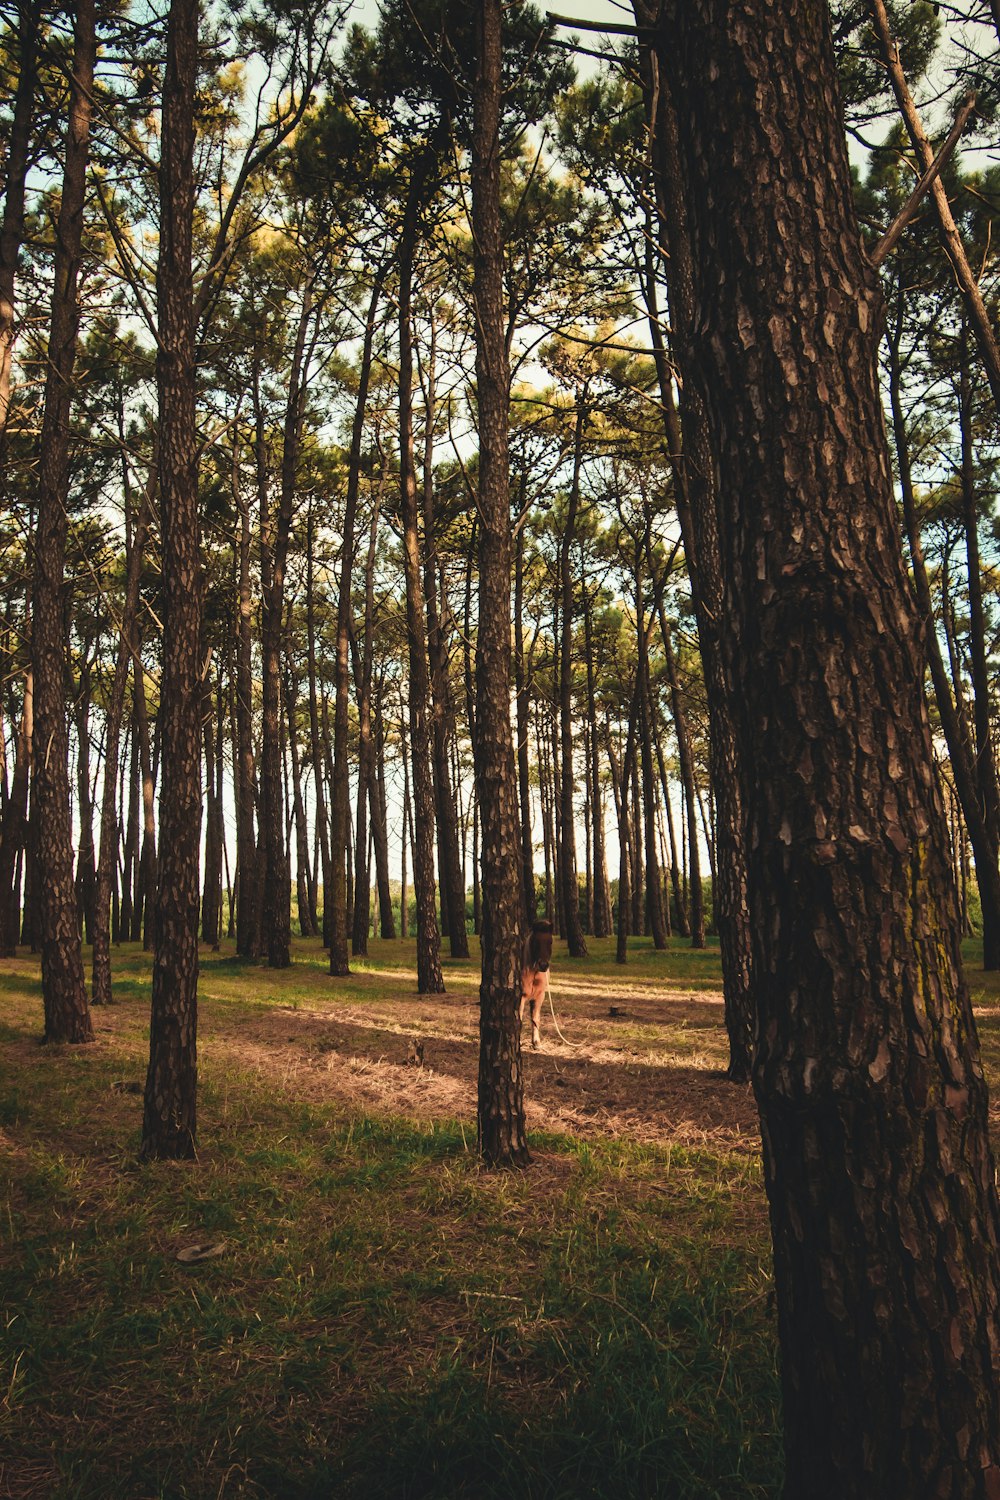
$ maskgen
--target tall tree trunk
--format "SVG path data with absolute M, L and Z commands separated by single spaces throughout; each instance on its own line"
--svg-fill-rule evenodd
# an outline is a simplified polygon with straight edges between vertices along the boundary
M 359 767 L 356 830 L 355 918 L 352 933 L 352 954 L 367 954 L 370 922 L 370 867 L 366 853 L 368 838 L 367 814 L 370 808 L 372 842 L 375 855 L 382 936 L 395 936 L 388 882 L 386 835 L 380 796 L 378 751 L 372 720 L 374 596 L 374 574 L 379 507 L 376 496 L 369 527 L 369 542 L 365 568 L 364 649 L 360 654 L 354 645 L 354 668 L 359 720 Z
M 480 466 L 478 492 L 480 613 L 476 657 L 477 751 L 476 772 L 482 821 L 483 916 L 478 1101 L 479 1152 L 489 1166 L 521 1166 L 529 1161 L 523 1099 L 519 1023 L 522 900 L 514 753 L 510 717 L 510 573 L 511 549 L 507 437 L 510 378 L 504 339 L 503 250 L 500 207 L 500 145 L 502 0 L 480 0 L 477 17 L 477 71 L 475 80 L 472 167 L 472 207 L 477 338 L 476 368 Z
M 79 832 L 76 883 L 78 909 L 82 930 L 88 943 L 93 942 L 97 875 L 93 825 L 93 798 L 91 780 L 92 745 L 90 731 L 90 717 L 92 698 L 90 642 L 83 640 L 80 652 L 80 670 L 74 706 L 77 740 L 77 797 L 79 812 Z
M 690 206 L 697 322 L 681 330 L 683 380 L 697 384 L 710 416 L 719 476 L 721 558 L 728 602 L 723 640 L 748 800 L 749 891 L 760 1029 L 754 1068 L 772 1228 L 785 1412 L 786 1496 L 987 1496 L 1000 1491 L 1000 1427 L 996 1351 L 1000 1345 L 1000 1222 L 975 1024 L 961 969 L 959 919 L 924 696 L 920 630 L 902 561 L 878 386 L 876 346 L 882 311 L 877 278 L 861 249 L 841 121 L 828 10 L 819 0 L 670 0 L 656 34 L 659 77 L 676 102 L 685 193 Z
M 906 421 L 903 402 L 900 350 L 904 313 L 902 288 L 888 339 L 890 408 L 899 480 L 917 610 L 923 624 L 923 634 L 936 701 L 956 788 L 973 849 L 983 917 L 984 959 L 993 964 L 1000 953 L 1000 859 L 996 841 L 986 822 L 979 800 L 972 747 L 964 715 L 954 699 L 934 623 L 933 601 L 925 562 L 912 477 Z
M 284 420 L 279 500 L 272 527 L 261 515 L 262 619 L 262 729 L 260 782 L 264 880 L 261 943 L 266 950 L 269 968 L 284 968 L 290 965 L 290 875 L 284 827 L 284 800 L 282 795 L 281 680 L 282 631 L 284 616 L 284 588 L 306 393 L 306 338 L 313 307 L 311 272 L 303 289 L 291 362 Z
M 30 160 L 32 121 L 36 99 L 38 68 L 38 37 L 42 6 L 41 0 L 19 0 L 17 33 L 18 39 L 17 83 L 7 148 L 6 177 L 3 218 L 0 224 L 0 474 L 6 471 L 6 431 L 10 402 L 12 354 L 16 330 L 15 281 L 25 225 L 25 192 Z
M 167 25 L 161 135 L 159 252 L 157 266 L 157 339 L 158 453 L 164 616 L 160 717 L 160 826 L 149 1066 L 146 1080 L 142 1151 L 145 1158 L 183 1159 L 195 1156 L 197 1072 L 196 1058 L 200 831 L 201 827 L 201 608 L 202 586 L 198 505 L 198 459 L 192 247 L 195 194 L 193 165 L 200 0 L 171 0 Z
M 202 730 L 204 748 L 206 805 L 205 814 L 205 842 L 201 908 L 201 925 L 202 941 L 217 948 L 219 944 L 221 912 L 221 880 L 222 852 L 219 834 L 219 814 L 222 810 L 217 807 L 216 743 L 212 685 L 207 671 L 203 694 Z
M 335 720 L 334 737 L 334 778 L 331 809 L 332 919 L 330 934 L 330 974 L 347 975 L 349 971 L 346 877 L 346 862 L 348 857 L 349 819 L 348 723 L 350 679 L 351 582 L 354 558 L 357 503 L 360 487 L 363 434 L 377 317 L 385 272 L 383 267 L 375 277 L 366 320 L 349 458 L 347 490 L 342 528 L 341 563 L 337 623 Z
M 592 860 L 594 890 L 593 901 L 593 931 L 596 938 L 608 937 L 612 930 L 605 852 L 604 824 L 596 691 L 596 673 L 594 655 L 592 600 L 583 577 L 584 602 L 585 650 L 586 658 L 590 769 Z
M 409 708 L 411 760 L 413 788 L 414 865 L 413 876 L 417 921 L 417 973 L 419 993 L 443 993 L 434 872 L 435 805 L 430 759 L 431 751 L 428 712 L 430 693 L 426 638 L 426 621 L 419 538 L 418 496 L 415 470 L 412 419 L 413 371 L 411 305 L 414 254 L 418 231 L 420 206 L 432 160 L 428 150 L 412 169 L 399 248 L 398 326 L 399 330 L 399 428 L 401 504 L 407 628 L 409 647 Z
M 753 945 L 748 902 L 745 791 L 740 782 L 733 711 L 720 634 L 726 613 L 719 544 L 719 501 L 707 414 L 697 387 L 688 381 L 683 384 L 681 411 L 677 410 L 657 306 L 653 248 L 668 256 L 671 307 L 675 312 L 674 339 L 683 351 L 684 340 L 678 332 L 693 327 L 698 315 L 694 291 L 696 269 L 689 228 L 689 209 L 682 189 L 677 120 L 670 90 L 663 86 L 662 71 L 648 45 L 640 44 L 641 77 L 650 126 L 659 244 L 654 247 L 652 224 L 648 221 L 645 287 L 666 435 L 706 682 L 710 727 L 711 772 L 718 812 L 718 877 L 715 887 L 715 909 L 719 934 L 729 1055 L 728 1077 L 737 1083 L 750 1080 L 756 1009 L 753 994 Z M 632 0 L 639 23 L 653 25 L 658 11 L 652 0 Z
M 969 648 L 973 694 L 973 719 L 975 731 L 975 766 L 979 803 L 992 845 L 1000 849 L 1000 796 L 991 720 L 991 687 L 986 638 L 986 623 L 979 541 L 979 507 L 976 489 L 972 407 L 973 385 L 967 327 L 963 319 L 959 340 L 959 420 L 961 439 L 960 481 L 966 544 L 969 618 Z M 993 925 L 984 923 L 984 969 L 1000 969 L 1000 936 Z
M 135 941 L 135 902 L 139 861 L 139 822 L 140 790 L 138 736 L 132 724 L 129 737 L 130 744 L 126 782 L 128 793 L 124 830 L 122 876 L 122 893 L 120 915 L 120 941 Z M 96 999 L 97 983 L 93 981 L 93 990 Z
M 384 681 L 379 686 L 375 741 L 376 774 L 371 783 L 370 812 L 373 833 L 380 916 L 380 936 L 384 939 L 395 939 L 396 935 L 391 896 L 388 860 L 387 808 L 385 769 Z
M 573 449 L 573 468 L 560 556 L 561 636 L 559 671 L 559 712 L 561 759 L 560 806 L 561 851 L 561 894 L 563 913 L 563 930 L 571 957 L 587 956 L 587 947 L 580 922 L 575 829 L 572 708 L 573 662 L 572 630 L 574 615 L 571 555 L 579 506 L 583 451 L 583 437 L 587 414 L 588 392 L 578 390 Z
M 528 738 L 530 719 L 530 676 L 525 654 L 523 621 L 524 599 L 524 524 L 518 526 L 515 540 L 514 651 L 517 739 L 516 744 L 518 775 L 522 877 L 525 918 L 528 927 L 535 920 L 537 908 L 534 873 L 531 813 L 530 767 Z
M 638 652 L 637 679 L 640 762 L 642 782 L 641 807 L 645 853 L 645 907 L 648 929 L 652 935 L 655 949 L 662 951 L 668 945 L 657 848 L 656 825 L 656 785 L 653 767 L 652 740 L 653 724 L 648 645 L 649 639 L 644 614 L 641 559 L 636 557 L 636 609 Z M 635 811 L 638 820 L 640 808 L 637 800 Z
M 79 318 L 78 295 L 96 45 L 95 0 L 78 0 L 75 16 L 74 50 L 61 199 L 57 227 L 54 281 L 38 471 L 38 511 L 35 540 L 32 628 L 34 736 L 32 816 L 35 826 L 46 1042 L 88 1042 L 94 1035 L 86 995 L 74 880 L 68 766 L 68 739 L 64 703 L 66 654 L 64 628 L 63 579 L 68 522 L 70 415 Z
M 287 738 L 291 763 L 293 824 L 296 843 L 296 887 L 300 932 L 303 937 L 314 937 L 318 931 L 315 916 L 315 893 L 312 887 L 309 854 L 308 833 L 303 791 L 297 727 L 297 686 L 290 667 L 286 664 L 285 693 Z
M 125 597 L 123 602 L 118 649 L 107 710 L 105 759 L 96 886 L 92 962 L 92 1000 L 94 1004 L 110 1004 L 113 997 L 111 972 L 109 919 L 113 876 L 117 858 L 117 829 L 116 792 L 121 731 L 130 667 L 135 656 L 135 671 L 141 671 L 134 638 L 135 617 L 139 599 L 142 561 L 150 511 L 155 492 L 156 461 L 154 457 L 133 532 L 128 538 Z M 128 829 L 133 829 L 133 804 L 135 835 L 138 831 L 138 805 L 134 754 Z M 125 880 L 128 884 L 130 864 L 127 855 Z M 131 898 L 127 905 L 131 914 Z
M 156 923 L 156 891 L 157 869 L 155 813 L 155 777 L 145 692 L 145 684 L 141 661 L 137 655 L 136 668 L 133 676 L 134 730 L 138 738 L 142 789 L 143 829 L 141 849 L 137 877 L 137 896 L 134 910 L 135 930 L 133 935 L 136 940 L 141 936 L 146 951 L 153 949 Z
M 678 748 L 678 759 L 686 813 L 688 834 L 690 889 L 690 936 L 692 948 L 701 949 L 706 947 L 704 909 L 697 821 L 697 803 L 694 761 L 669 624 L 661 599 L 659 618 L 671 694 L 671 707 Z
M 682 889 L 680 867 L 678 859 L 675 828 L 670 798 L 670 785 L 663 751 L 662 736 L 655 733 L 656 751 L 668 834 L 670 854 L 670 871 L 676 917 L 676 927 L 678 935 L 682 937 L 691 937 L 691 932 L 687 911 L 687 906 Z
M 411 804 L 410 800 L 408 760 L 405 742 L 405 738 L 401 733 L 403 774 L 403 812 L 401 836 L 401 876 L 400 899 L 400 937 L 405 940 L 408 936 L 408 907 L 407 858 L 409 831 L 411 827 Z
M 438 838 L 438 859 L 443 933 L 448 937 L 451 956 L 458 959 L 470 956 L 466 923 L 466 900 L 459 847 L 456 802 L 451 777 L 451 750 L 455 735 L 455 714 L 449 682 L 448 658 L 436 580 L 438 561 L 435 537 L 433 464 L 435 407 L 435 351 L 433 323 L 432 336 L 424 383 L 425 417 L 423 464 L 423 536 L 424 587 L 427 616 L 427 634 L 431 689 L 432 737 L 432 763 Z
M 612 746 L 611 750 L 612 776 L 618 790 L 617 798 L 619 823 L 619 887 L 616 944 L 616 962 L 624 965 L 627 961 L 627 941 L 630 931 L 634 931 L 632 880 L 632 871 L 638 869 L 638 860 L 631 836 L 629 812 L 629 789 L 634 768 L 636 734 L 639 723 L 640 697 L 640 683 L 638 672 L 628 723 L 625 752 L 619 770 Z
M 28 832 L 27 813 L 33 727 L 33 680 L 30 668 L 25 672 L 22 710 L 16 745 L 14 767 L 0 833 L 0 958 L 15 956 L 19 932 L 20 913 L 18 899 L 19 882 L 17 877 L 18 857 L 26 847 Z
M 319 846 L 323 893 L 322 933 L 324 946 L 329 946 L 330 940 L 332 871 L 328 830 L 322 743 L 319 720 L 317 685 L 315 574 L 314 566 L 315 528 L 313 508 L 310 502 L 307 519 L 306 601 L 308 696 L 310 723 L 310 740 L 316 814 L 316 835 Z
M 257 920 L 257 843 L 255 830 L 256 780 L 253 722 L 251 551 L 250 507 L 248 498 L 240 481 L 239 445 L 238 436 L 234 439 L 232 482 L 234 499 L 239 517 L 238 575 L 238 602 L 235 705 L 236 709 L 236 836 L 238 884 L 236 926 L 237 953 L 247 959 L 259 954 L 260 939 Z

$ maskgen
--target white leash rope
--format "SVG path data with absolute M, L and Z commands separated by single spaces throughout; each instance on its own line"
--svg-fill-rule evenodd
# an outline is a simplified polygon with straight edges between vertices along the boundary
M 549 1001 L 550 1011 L 555 1029 L 558 1035 L 565 1045 L 574 1050 L 580 1050 L 584 1044 L 575 1044 L 570 1042 L 566 1039 L 559 1026 L 554 1009 L 551 992 L 551 983 L 545 988 Z

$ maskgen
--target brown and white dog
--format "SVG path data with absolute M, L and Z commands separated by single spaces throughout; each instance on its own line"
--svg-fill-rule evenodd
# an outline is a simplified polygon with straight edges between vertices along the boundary
M 534 922 L 525 940 L 522 959 L 521 994 L 519 1016 L 522 1022 L 526 1003 L 530 1003 L 533 1048 L 537 1048 L 540 1042 L 539 1024 L 543 1002 L 549 986 L 549 975 L 553 943 L 553 924 L 545 919 Z

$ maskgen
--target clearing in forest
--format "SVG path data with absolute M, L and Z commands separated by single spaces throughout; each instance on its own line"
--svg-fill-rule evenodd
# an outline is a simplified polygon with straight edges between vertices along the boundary
M 766 1221 L 752 1095 L 724 1079 L 726 1047 L 716 952 L 694 954 L 676 940 L 665 955 L 640 940 L 622 970 L 605 942 L 576 964 L 557 952 L 552 985 L 562 1039 L 546 1013 L 541 1051 L 524 1053 L 533 1167 L 522 1173 L 485 1173 L 475 1159 L 478 961 L 445 962 L 445 997 L 416 995 L 412 944 L 377 944 L 349 980 L 330 980 L 318 944 L 298 943 L 290 970 L 273 972 L 205 951 L 199 995 L 199 1162 L 138 1164 L 151 960 L 134 948 L 119 955 L 115 1006 L 95 1012 L 95 1046 L 42 1048 L 38 962 L 26 957 L 0 965 L 0 1157 L 5 1185 L 0 1254 L 0 1497 L 394 1497 L 773 1496 L 780 1484 L 776 1362 Z M 987 1061 L 996 1070 L 996 997 L 971 973 Z M 219 1252 L 193 1265 L 177 1258 L 196 1244 Z

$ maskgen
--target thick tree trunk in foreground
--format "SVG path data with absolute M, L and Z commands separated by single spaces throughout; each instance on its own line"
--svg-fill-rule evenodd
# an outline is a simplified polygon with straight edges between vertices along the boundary
M 164 614 L 161 725 L 160 820 L 149 1066 L 146 1080 L 142 1151 L 145 1158 L 182 1159 L 195 1156 L 197 1068 L 196 1061 L 200 833 L 201 829 L 201 566 L 197 485 L 198 451 L 195 414 L 195 333 L 192 268 L 194 118 L 200 0 L 171 0 L 166 42 L 160 175 L 160 244 L 157 268 L 157 330 L 158 460 L 161 519 Z
M 730 1045 L 729 1078 L 746 1083 L 750 1077 L 755 1020 L 752 986 L 752 941 L 747 894 L 747 861 L 744 792 L 739 779 L 731 697 L 722 655 L 720 630 L 726 612 L 719 556 L 717 486 L 703 400 L 690 382 L 683 385 L 678 413 L 657 307 L 651 220 L 647 239 L 646 290 L 666 434 L 697 621 L 709 708 L 711 777 L 716 799 L 718 856 L 713 900 L 719 933 L 727 1031 Z M 655 59 L 643 49 L 641 75 L 651 124 L 657 218 L 662 243 L 669 256 L 669 281 L 674 344 L 683 352 L 696 319 L 693 257 L 688 225 L 688 209 L 681 190 L 676 121 L 672 100 L 655 67 Z M 633 0 L 638 20 L 652 24 L 658 11 L 652 0 Z
M 740 759 L 748 770 L 749 888 L 760 1026 L 755 1069 L 774 1245 L 785 1413 L 786 1494 L 790 1497 L 985 1497 L 1000 1494 L 1000 1414 L 996 1370 L 1000 1339 L 1000 1221 L 987 1128 L 987 1101 L 969 998 L 961 974 L 958 913 L 924 700 L 920 632 L 901 558 L 876 373 L 880 294 L 855 224 L 826 7 L 819 0 L 687 0 L 666 6 L 657 46 L 659 72 L 675 98 L 692 236 L 697 318 L 683 375 L 703 392 L 719 469 L 720 538 L 728 607 L 724 628 Z
M 520 1166 L 529 1162 L 524 1112 L 519 1024 L 522 892 L 518 816 L 510 706 L 510 578 L 511 546 L 507 441 L 509 374 L 504 336 L 503 258 L 500 210 L 501 0 L 481 0 L 477 19 L 478 63 L 474 92 L 474 125 L 472 171 L 475 304 L 477 317 L 477 384 L 480 454 L 479 485 L 479 542 L 480 606 L 476 664 L 476 773 L 482 820 L 483 916 L 478 1101 L 479 1150 L 488 1165 Z
M 74 882 L 65 704 L 65 645 L 63 589 L 69 479 L 69 422 L 79 316 L 77 290 L 80 265 L 96 42 L 95 0 L 81 0 L 76 9 L 75 42 L 61 203 L 58 219 L 52 307 L 39 460 L 32 637 L 34 709 L 32 818 L 35 826 L 45 1031 L 46 1041 L 88 1042 L 94 1038 L 87 1002 Z

